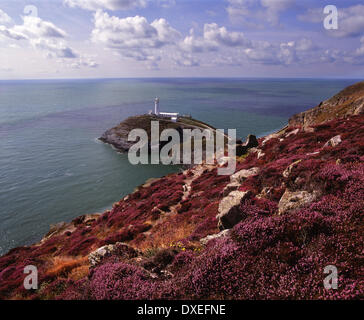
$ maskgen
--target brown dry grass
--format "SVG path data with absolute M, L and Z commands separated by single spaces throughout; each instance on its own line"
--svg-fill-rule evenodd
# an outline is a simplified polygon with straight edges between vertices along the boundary
M 56 257 L 52 259 L 52 267 L 48 268 L 47 275 L 52 277 L 65 276 L 67 275 L 76 268 L 83 266 L 87 266 L 88 269 L 88 257 L 81 257 L 76 258 L 72 257 L 60 256 L 61 257 Z
M 136 245 L 138 249 L 143 251 L 147 249 L 154 248 L 168 248 L 172 244 L 177 242 L 182 239 L 187 238 L 195 230 L 196 226 L 186 221 L 181 224 L 181 223 L 177 225 L 172 223 L 166 223 L 159 226 L 152 231 L 148 238 L 141 242 Z
M 69 274 L 69 278 L 75 281 L 85 278 L 89 273 L 89 266 L 87 265 L 82 265 L 84 266 L 77 267 L 70 272 Z

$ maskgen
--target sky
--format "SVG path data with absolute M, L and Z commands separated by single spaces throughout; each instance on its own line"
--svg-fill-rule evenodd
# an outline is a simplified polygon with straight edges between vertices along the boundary
M 0 79 L 36 79 L 174 77 L 232 77 L 249 78 L 253 77 L 306 78 L 364 78 L 364 2 L 351 0 L 138 0 L 0 0 Z M 324 20 L 333 26 L 332 11 L 325 13 L 324 8 L 328 5 L 333 5 L 338 9 L 337 28 L 328 30 Z

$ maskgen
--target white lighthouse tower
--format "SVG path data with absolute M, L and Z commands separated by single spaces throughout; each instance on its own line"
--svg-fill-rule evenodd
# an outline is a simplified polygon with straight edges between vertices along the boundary
M 154 111 L 155 115 L 159 115 L 160 114 L 159 105 L 160 99 L 157 97 L 155 100 L 155 109 Z

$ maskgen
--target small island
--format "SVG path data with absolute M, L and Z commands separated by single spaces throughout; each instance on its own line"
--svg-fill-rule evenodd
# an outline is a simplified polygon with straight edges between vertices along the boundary
M 128 152 L 135 143 L 134 141 L 129 141 L 128 137 L 131 131 L 135 129 L 141 129 L 145 130 L 148 136 L 149 150 L 150 152 L 151 140 L 151 125 L 153 121 L 158 121 L 160 133 L 161 132 L 167 129 L 176 129 L 180 137 L 179 143 L 181 150 L 181 158 L 184 144 L 190 144 L 190 148 L 196 145 L 199 138 L 194 135 L 191 141 L 184 140 L 183 130 L 187 129 L 191 130 L 198 129 L 202 131 L 209 130 L 216 140 L 216 133 L 217 129 L 206 123 L 195 119 L 190 115 L 180 115 L 179 113 L 161 112 L 159 108 L 160 99 L 156 97 L 154 110 L 146 114 L 129 117 L 118 125 L 106 131 L 99 139 L 103 142 L 111 145 L 119 152 L 123 153 Z M 239 157 L 245 155 L 250 149 L 258 146 L 258 139 L 253 135 L 249 135 L 245 143 L 243 143 L 242 139 L 237 139 L 232 142 L 236 147 L 236 155 Z M 201 137 L 202 156 L 205 161 L 206 158 L 206 139 Z M 230 138 L 227 134 L 224 134 L 224 144 L 226 149 Z M 159 142 L 159 149 L 162 149 L 168 142 Z
M 131 147 L 135 142 L 128 141 L 128 134 L 134 129 L 144 129 L 148 134 L 149 140 L 151 135 L 151 125 L 152 121 L 159 121 L 160 132 L 166 129 L 175 129 L 182 134 L 182 129 L 197 129 L 204 130 L 206 129 L 215 132 L 215 128 L 201 121 L 194 119 L 189 115 L 184 115 L 182 116 L 178 113 L 159 112 L 159 98 L 155 98 L 155 107 L 154 112 L 150 111 L 149 114 L 140 115 L 129 117 L 118 125 L 106 131 L 99 139 L 103 142 L 111 145 L 120 152 L 128 152 Z

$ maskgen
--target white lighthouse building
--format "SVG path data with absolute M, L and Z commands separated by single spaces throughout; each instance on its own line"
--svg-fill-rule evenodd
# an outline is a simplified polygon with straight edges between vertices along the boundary
M 159 108 L 159 104 L 160 100 L 157 96 L 155 99 L 155 106 L 154 113 L 155 115 L 159 115 L 160 111 Z
M 159 117 L 168 118 L 170 118 L 172 122 L 177 122 L 179 117 L 179 113 L 172 113 L 164 112 L 160 112 L 160 106 L 159 108 L 160 100 L 157 96 L 155 99 L 154 114 Z

